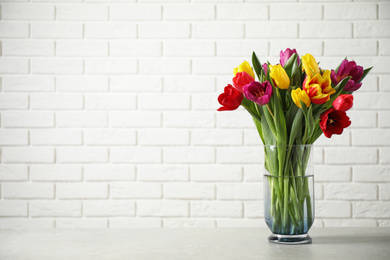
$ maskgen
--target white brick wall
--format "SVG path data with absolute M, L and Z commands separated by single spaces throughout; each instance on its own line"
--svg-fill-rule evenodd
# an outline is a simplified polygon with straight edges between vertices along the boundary
M 252 51 L 256 51 L 262 61 L 278 62 L 279 51 L 288 47 L 297 49 L 300 54 L 312 53 L 325 68 L 334 68 L 346 55 L 364 66 L 375 66 L 356 95 L 354 108 L 348 112 L 353 123 L 342 136 L 329 139 L 321 137 L 316 144 L 315 156 L 316 226 L 390 226 L 390 29 L 390 4 L 384 1 L 235 0 L 191 0 L 183 1 L 155 0 L 121 1 L 95 0 L 19 1 L 5 0 L 0 2 L 0 153 L 0 228 L 125 228 L 148 227 L 255 227 L 264 226 L 262 174 L 263 155 L 259 138 L 249 114 L 242 110 L 231 112 L 215 112 L 219 105 L 215 99 L 232 77 L 232 69 L 244 60 L 250 60 Z

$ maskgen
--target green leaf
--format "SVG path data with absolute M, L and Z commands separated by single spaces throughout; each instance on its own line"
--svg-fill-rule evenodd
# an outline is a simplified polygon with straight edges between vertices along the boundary
M 249 100 L 244 97 L 243 102 L 242 100 L 241 106 L 242 106 L 250 113 L 253 118 L 260 122 L 261 120 L 260 115 L 256 109 L 255 104 L 255 103 Z
M 260 62 L 255 52 L 253 52 L 252 55 L 252 63 L 257 76 L 258 76 L 260 82 L 264 81 L 262 79 L 263 74 L 264 76 L 264 72 Z
M 297 141 L 295 140 L 298 134 L 301 133 L 302 129 L 302 125 L 303 111 L 302 109 L 298 109 L 296 114 L 292 123 L 290 135 L 289 141 L 289 145 L 293 145 Z M 297 107 L 296 105 L 295 107 Z
M 371 70 L 373 67 L 372 67 L 365 69 L 363 72 L 363 74 L 361 78 L 357 83 L 360 83 L 367 75 Z
M 292 75 L 292 69 L 295 62 L 296 64 L 296 60 L 298 56 L 294 53 L 295 54 L 292 54 L 288 60 L 284 65 L 283 67 L 285 70 L 290 79 L 291 79 Z

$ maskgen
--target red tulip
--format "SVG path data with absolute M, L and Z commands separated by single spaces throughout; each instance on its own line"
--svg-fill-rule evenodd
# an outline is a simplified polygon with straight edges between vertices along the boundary
M 243 99 L 243 94 L 234 88 L 233 87 L 232 85 L 228 84 L 224 89 L 224 93 L 220 94 L 218 98 L 218 102 L 223 106 L 218 109 L 218 111 L 233 110 L 237 109 L 240 106 Z
M 254 81 L 254 78 L 247 73 L 243 71 L 242 72 L 238 72 L 235 76 L 232 81 L 233 81 L 234 88 L 236 88 L 239 92 L 243 93 L 243 87 L 253 81 Z
M 333 134 L 337 134 L 338 135 L 342 134 L 344 128 L 350 126 L 351 122 L 348 117 L 344 111 L 338 111 L 333 108 L 330 108 L 320 116 L 320 126 L 324 134 L 327 138 L 330 138 Z
M 344 111 L 344 112 L 350 109 L 353 105 L 353 95 L 349 94 L 342 94 L 335 99 L 332 104 L 335 110 L 340 111 Z

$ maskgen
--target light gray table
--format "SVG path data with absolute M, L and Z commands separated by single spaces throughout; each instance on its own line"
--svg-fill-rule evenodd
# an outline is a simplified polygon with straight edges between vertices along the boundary
M 383 259 L 390 259 L 390 228 L 312 228 L 309 233 L 313 240 L 313 244 L 299 245 L 279 245 L 270 243 L 266 240 L 271 231 L 265 228 L 200 229 L 111 229 L 99 230 L 95 229 L 77 230 L 0 230 L 0 260 L 35 259 L 86 259 L 90 260 L 99 259 L 161 259 L 165 260 L 174 259 L 224 259 L 238 259 L 242 260 L 251 259 L 324 259 L 328 260 L 343 259 L 362 259 L 366 260 Z

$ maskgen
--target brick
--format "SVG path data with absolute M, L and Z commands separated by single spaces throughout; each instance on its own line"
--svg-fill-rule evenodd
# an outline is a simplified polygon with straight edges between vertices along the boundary
M 268 42 L 261 40 L 250 40 L 252 41 L 244 40 L 219 40 L 216 44 L 217 55 L 220 57 L 222 56 L 243 57 L 250 57 L 254 51 L 260 59 L 260 61 L 262 56 L 268 55 Z
M 162 52 L 162 46 L 161 42 L 152 40 L 141 40 L 127 41 L 122 40 L 118 41 L 110 41 L 110 55 L 118 57 L 125 57 L 129 56 L 136 57 L 161 56 Z
M 54 148 L 44 147 L 2 147 L 2 158 L 3 162 L 10 163 L 54 163 Z
M 377 115 L 376 111 L 364 111 L 360 110 L 358 111 L 354 110 L 350 110 L 347 115 L 350 119 L 352 123 L 351 122 L 351 127 L 356 128 L 375 128 L 377 124 Z
M 234 129 L 220 129 L 211 130 L 199 129 L 191 131 L 191 143 L 195 145 L 242 145 L 242 131 Z
M 384 129 L 380 129 L 366 130 L 368 129 L 363 130 L 359 130 L 355 129 L 357 130 L 353 130 L 352 139 L 352 144 L 355 146 L 377 146 L 390 145 L 390 132 Z
M 222 228 L 253 228 L 266 227 L 266 223 L 265 223 L 264 219 L 218 219 L 217 222 L 217 227 Z
M 379 127 L 390 127 L 390 111 L 380 111 L 378 112 L 379 114 L 378 120 L 379 124 L 378 122 Z
M 316 141 L 316 145 L 323 146 L 350 146 L 351 142 L 351 132 L 349 129 L 345 129 L 341 135 L 334 135 L 330 138 L 328 138 L 324 135 L 321 135 Z
M 30 94 L 30 107 L 33 109 L 83 109 L 83 96 L 76 94 Z
M 89 229 L 93 228 L 94 229 L 107 228 L 108 221 L 106 219 L 98 218 L 94 218 L 82 219 L 78 218 L 74 219 L 69 219 L 63 218 L 65 219 L 58 219 L 58 218 L 54 221 L 56 221 L 56 229 L 83 229 L 85 228 Z
M 380 37 L 378 38 L 388 37 L 390 36 L 390 32 L 386 29 L 390 27 L 390 21 L 386 20 L 381 20 L 383 21 L 356 21 L 354 24 L 354 36 L 357 38 L 373 38 Z
M 137 215 L 143 217 L 188 217 L 189 207 L 187 201 L 167 200 L 143 200 L 137 202 Z
M 256 183 L 257 184 L 217 184 L 217 198 L 220 199 L 228 199 L 235 200 L 233 199 L 250 200 L 255 200 L 262 199 L 263 197 L 263 185 L 261 182 L 260 184 Z
M 190 56 L 192 57 L 203 56 L 215 56 L 215 42 L 208 40 L 166 40 L 163 42 L 164 54 L 166 56 L 186 57 Z
M 237 59 L 225 58 L 218 58 L 211 60 L 203 58 L 195 58 L 194 60 L 193 58 L 192 70 L 194 74 L 203 74 L 207 75 L 220 74 L 225 74 L 230 72 L 232 67 L 237 66 L 235 65 L 240 63 Z
M 386 56 L 381 56 L 383 57 L 377 56 L 375 56 L 370 58 L 364 57 L 356 57 L 356 59 L 355 59 L 357 63 L 365 68 L 374 67 L 372 71 L 372 73 L 383 73 L 383 74 L 387 73 L 390 69 L 390 57 Z
M 54 220 L 52 219 L 44 219 L 18 218 L 2 218 L 4 219 L 0 219 L 0 229 L 50 229 L 54 228 Z
M 3 74 L 25 74 L 29 73 L 29 62 L 27 59 L 17 58 L 3 58 L 1 59 L 0 60 L 0 73 Z
M 379 184 L 379 198 L 380 200 L 384 200 L 389 201 L 390 199 L 390 184 Z
M 386 56 L 390 55 L 390 39 L 380 39 L 379 42 L 379 55 L 382 56 Z
M 249 22 L 245 24 L 245 38 L 259 38 L 263 39 L 276 38 L 298 38 L 298 24 L 293 22 L 288 22 L 270 21 L 272 22 L 266 21 L 268 22 Z M 276 35 L 275 32 L 279 32 Z
M 232 165 L 192 165 L 190 169 L 191 177 L 191 181 L 202 182 L 233 182 L 242 180 L 242 170 L 240 166 Z
M 210 110 L 215 111 L 216 106 L 215 105 L 215 100 L 217 100 L 218 96 L 215 94 L 193 94 L 192 96 L 192 100 L 191 105 L 194 110 Z
M 131 76 L 114 76 L 110 77 L 110 90 L 114 92 L 160 92 L 162 89 L 162 78 L 159 76 L 148 76 L 135 75 Z M 131 84 L 128 83 L 131 82 Z
M 3 22 L 1 23 L 0 24 L 0 37 L 3 38 L 28 38 L 30 34 L 29 31 L 29 23 L 25 22 Z
M 2 194 L 4 198 L 9 199 L 54 199 L 54 184 L 42 183 L 2 183 Z
M 8 164 L 4 165 L 0 165 L 0 181 L 27 181 L 28 179 L 28 169 L 27 165 L 13 164 Z
M 138 180 L 143 181 L 156 181 L 160 182 L 165 181 L 188 181 L 189 177 L 188 176 L 188 166 L 172 165 L 138 165 L 137 168 L 137 176 Z
M 173 22 L 143 22 L 138 24 L 138 36 L 142 39 L 146 38 L 153 39 L 167 39 L 186 38 L 190 38 L 190 24 L 186 22 L 179 22 L 181 23 Z
M 85 108 L 88 109 L 102 109 L 119 110 L 123 109 L 127 110 L 132 109 L 136 109 L 136 96 L 134 95 L 128 94 L 124 94 L 120 93 L 122 94 L 86 94 L 85 97 Z
M 158 218 L 117 218 L 113 219 L 110 219 L 110 228 L 161 228 L 161 220 Z
M 244 168 L 244 178 L 243 178 L 245 182 L 258 182 L 263 180 L 263 174 L 265 174 L 265 172 L 264 165 L 245 165 Z
M 59 199 L 103 199 L 108 198 L 108 185 L 103 183 L 57 183 L 56 186 L 56 194 Z
M 93 21 L 108 20 L 108 7 L 103 5 L 57 5 L 56 8 L 57 13 L 56 15 L 58 20 L 68 20 L 75 21 L 79 20 L 86 21 Z
M 151 94 L 139 94 L 138 97 L 139 105 L 139 109 L 144 110 L 186 110 L 190 109 L 190 94 L 165 93 L 161 94 Z
M 330 200 L 334 199 L 337 200 L 376 200 L 378 191 L 376 184 L 349 183 L 345 184 L 340 184 L 333 183 L 329 184 L 324 184 L 325 199 Z
M 67 112 L 56 112 L 56 125 L 59 127 L 106 127 L 108 124 L 108 116 L 106 112 L 100 111 L 90 111 L 86 112 L 82 111 L 77 112 L 75 111 L 71 111 Z
M 103 129 L 105 130 L 84 130 L 84 140 L 85 144 L 90 145 L 136 145 L 136 132 L 133 130 L 111 129 L 107 129 L 109 130 Z
M 164 188 L 163 195 L 164 193 L 164 198 L 175 199 L 215 199 L 215 184 L 205 184 L 183 183 L 165 183 Z
M 58 147 L 56 150 L 56 154 L 57 162 L 64 163 L 81 163 L 86 162 L 84 163 L 99 162 L 108 162 L 108 152 L 107 148 L 99 147 Z
M 213 5 L 199 4 L 184 5 L 182 4 L 172 4 L 170 5 L 165 5 L 163 11 L 163 15 L 165 20 L 192 20 L 190 21 L 197 20 L 213 20 L 215 17 L 215 9 Z
M 214 112 L 205 112 L 193 111 L 189 112 L 163 112 L 163 126 L 168 127 L 173 127 L 196 128 L 209 128 L 214 127 L 215 123 L 215 117 Z
M 377 52 L 377 40 L 365 39 L 361 39 L 357 40 L 355 39 L 353 40 L 326 40 L 324 46 L 324 54 L 327 56 L 376 56 Z
M 126 23 L 117 23 L 112 22 L 108 23 L 85 23 L 85 38 L 90 39 L 123 39 L 136 38 L 137 32 L 136 24 Z
M 74 23 L 58 22 L 54 23 L 50 22 L 37 22 L 31 24 L 31 34 L 32 38 L 49 39 L 64 39 L 62 38 L 71 39 L 83 38 L 83 23 Z
M 2 19 L 7 20 L 55 20 L 55 9 L 54 5 L 47 5 L 43 4 L 39 5 L 27 4 L 2 4 Z
M 273 20 L 308 20 L 312 21 L 317 20 L 322 20 L 322 5 L 320 4 L 303 3 L 297 4 L 298 3 L 288 4 L 284 3 L 282 4 L 274 4 L 270 5 L 270 19 Z
M 29 207 L 29 212 L 32 217 L 81 217 L 82 213 L 81 212 L 81 202 L 77 201 L 60 201 L 40 200 L 38 201 L 32 201 L 29 203 L 30 209 Z
M 358 228 L 365 227 L 377 227 L 376 220 L 356 219 L 324 219 L 324 226 L 327 227 L 334 227 L 338 228 L 343 227 L 356 227 L 354 228 L 360 227 Z
M 192 36 L 195 38 L 202 38 L 217 39 L 221 38 L 230 39 L 239 38 L 243 38 L 244 34 L 244 27 L 243 23 L 239 22 L 192 22 Z
M 268 6 L 264 4 L 253 4 L 247 3 L 245 4 L 217 4 L 217 20 L 241 20 L 239 21 L 246 20 L 269 20 L 268 13 Z
M 390 182 L 390 168 L 389 166 L 379 165 L 361 165 L 357 166 L 353 166 L 353 181 L 358 182 Z
M 161 5 L 152 4 L 127 4 L 125 5 L 114 5 L 110 6 L 110 20 L 117 21 L 140 21 L 147 20 L 145 21 L 157 20 L 161 20 L 162 14 L 161 8 L 162 9 Z
M 337 165 L 314 165 L 314 169 L 315 181 L 318 182 L 347 182 L 351 181 L 351 167 L 346 165 L 347 166 Z
M 26 201 L 10 200 L 1 200 L 0 203 L 0 216 L 3 217 L 24 217 L 28 216 L 28 205 Z
M 28 145 L 28 134 L 27 130 L 3 129 L 1 129 L 0 132 L 0 145 Z
M 382 91 L 386 92 L 390 91 L 390 88 L 386 82 L 390 79 L 390 75 L 381 75 L 379 79 L 379 87 L 380 91 Z
M 108 56 L 108 49 L 109 51 L 108 43 L 104 41 L 94 41 L 86 40 L 88 41 L 82 40 L 84 41 L 56 41 L 56 51 L 58 56 L 64 56 L 62 57 L 71 56 L 95 57 Z
M 375 202 L 362 201 L 358 202 L 353 202 L 352 205 L 353 217 L 356 218 L 388 218 L 388 217 L 390 213 L 390 202 Z
M 88 74 L 119 74 L 136 73 L 137 71 L 137 61 L 134 59 L 110 59 L 100 58 L 98 59 L 89 59 L 85 61 L 85 72 Z
M 138 143 L 141 145 L 188 145 L 190 137 L 188 130 L 165 129 L 146 129 L 138 131 Z
M 384 2 L 379 4 L 379 19 L 389 19 L 390 17 L 389 13 L 390 9 L 390 4 Z
M 222 163 L 262 163 L 264 159 L 264 154 L 263 150 L 258 147 L 218 147 L 217 150 L 217 162 Z
M 381 227 L 390 227 L 390 221 L 388 220 L 378 220 L 378 226 Z
M 100 165 L 93 165 L 87 164 L 89 165 L 84 165 L 84 179 L 87 181 L 135 181 L 135 167 L 130 165 L 114 165 L 110 164 Z
M 191 93 L 202 92 L 213 92 L 215 87 L 215 81 L 214 77 L 210 76 L 199 76 L 191 75 L 175 76 L 177 75 L 172 76 L 166 75 L 168 76 L 164 76 L 164 92 L 178 92 L 182 93 L 187 92 Z
M 163 153 L 163 161 L 166 163 L 210 163 L 214 162 L 215 158 L 215 152 L 213 148 L 209 147 L 165 147 Z
M 31 69 L 32 73 L 37 74 L 79 74 L 83 73 L 83 61 L 80 59 L 72 59 L 50 58 L 40 59 L 36 58 L 31 60 Z
M 161 184 L 157 183 L 114 183 L 110 185 L 110 191 L 112 198 L 117 199 L 129 198 L 134 199 L 138 198 L 139 199 L 146 199 L 161 198 L 162 194 Z
M 2 54 L 5 56 L 55 56 L 54 45 L 54 41 L 40 40 L 6 40 L 2 42 Z
M 390 164 L 390 148 L 386 148 L 384 147 L 385 148 L 380 148 L 379 151 L 379 163 L 382 164 Z
M 155 147 L 151 148 L 145 147 L 111 147 L 110 150 L 110 158 L 111 162 L 118 163 L 120 162 L 125 163 L 160 163 L 162 155 L 161 154 L 161 149 Z
M 251 129 L 245 130 L 244 131 L 244 143 L 245 145 L 250 146 L 258 145 L 261 140 L 256 128 Z
M 370 110 L 385 109 L 390 109 L 390 105 L 388 101 L 387 103 L 388 98 L 390 98 L 390 93 L 355 93 L 354 96 L 355 109 L 366 109 Z
M 215 221 L 211 219 L 192 219 L 169 218 L 165 218 L 167 219 L 163 219 L 163 227 L 166 228 L 215 228 Z
M 238 111 L 234 111 L 234 113 L 217 113 L 216 115 L 216 119 L 217 127 L 228 128 L 238 128 L 240 129 L 245 128 L 249 128 L 253 129 L 254 125 L 253 119 L 251 117 L 248 113 L 247 111 L 240 110 Z
M 330 164 L 375 164 L 377 161 L 377 148 L 367 148 L 369 147 L 359 148 L 354 147 L 348 148 L 343 148 L 325 148 L 325 163 Z
M 90 217 L 116 217 L 135 216 L 135 204 L 133 201 L 103 200 L 96 200 L 92 201 L 84 201 L 84 208 L 85 216 Z
M 147 58 L 149 59 L 143 58 L 145 59 L 139 59 L 139 73 L 142 74 L 189 74 L 191 69 L 191 63 L 189 59 L 175 58 L 171 58 L 159 59 Z
M 245 217 L 254 218 L 264 217 L 264 203 L 261 201 L 247 201 L 249 202 L 244 202 L 244 207 Z
M 50 182 L 54 181 L 58 182 L 65 181 L 82 181 L 82 170 L 81 166 L 75 165 L 66 165 L 50 164 L 48 165 L 30 165 L 29 168 L 30 173 L 30 177 L 32 181 L 50 181 Z
M 300 38 L 322 38 L 320 39 L 327 38 L 352 38 L 352 23 L 343 21 L 344 22 L 338 21 L 327 21 L 315 22 L 309 21 L 311 22 L 304 22 L 300 23 L 300 27 L 299 34 Z
M 236 201 L 195 201 L 191 203 L 191 217 L 212 217 L 233 218 L 237 218 L 242 217 L 243 213 L 243 209 L 242 202 Z
M 110 126 L 115 127 L 160 127 L 161 125 L 161 112 L 142 111 L 132 112 L 121 112 L 117 111 L 119 112 L 110 112 Z
M 81 131 L 69 130 L 30 130 L 30 143 L 33 145 L 81 145 L 82 143 L 82 135 Z
M 108 91 L 108 77 L 104 76 L 60 76 L 56 78 L 56 83 L 58 91 L 63 92 L 104 92 Z
M 4 92 L 26 92 L 24 91 L 31 92 L 51 92 L 55 90 L 54 81 L 54 77 L 50 76 L 23 76 L 17 75 L 19 76 L 2 76 L 2 88 Z
M 373 3 L 338 3 L 334 4 L 334 3 L 325 4 L 324 17 L 325 20 L 356 20 L 377 19 L 377 4 Z
M 340 201 L 316 201 L 315 210 L 316 217 L 323 218 L 350 218 L 351 216 L 351 206 L 350 202 Z

